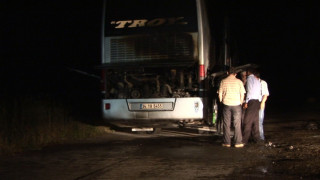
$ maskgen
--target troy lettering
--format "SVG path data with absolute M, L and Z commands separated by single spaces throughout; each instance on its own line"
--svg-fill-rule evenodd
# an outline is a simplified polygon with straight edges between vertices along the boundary
M 173 17 L 171 18 L 158 18 L 150 20 L 145 19 L 131 20 L 113 21 L 111 21 L 111 24 L 116 26 L 114 28 L 118 29 L 127 28 L 147 27 L 154 27 L 166 25 L 176 25 L 174 24 L 185 25 L 189 23 L 185 21 L 183 21 L 184 17 Z

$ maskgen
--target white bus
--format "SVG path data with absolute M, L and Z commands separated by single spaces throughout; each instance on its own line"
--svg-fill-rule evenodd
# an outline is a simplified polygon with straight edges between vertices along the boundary
M 210 28 L 204 0 L 134 0 L 130 1 L 118 0 L 105 0 L 104 4 L 102 28 L 102 60 L 100 68 L 102 69 L 102 105 L 103 119 L 107 122 L 120 127 L 141 128 L 157 128 L 202 125 L 212 120 L 213 105 L 212 98 L 209 94 L 210 83 L 207 82 L 211 74 L 207 71 L 215 65 L 215 59 L 212 53 L 213 48 L 210 35 Z

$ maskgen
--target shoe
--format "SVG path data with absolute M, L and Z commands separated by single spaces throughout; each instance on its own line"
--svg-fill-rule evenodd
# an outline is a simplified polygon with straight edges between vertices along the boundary
M 242 143 L 241 144 L 237 144 L 233 145 L 236 147 L 234 148 L 240 148 L 244 147 L 244 144 Z
M 223 147 L 231 147 L 231 145 L 229 144 L 222 144 Z

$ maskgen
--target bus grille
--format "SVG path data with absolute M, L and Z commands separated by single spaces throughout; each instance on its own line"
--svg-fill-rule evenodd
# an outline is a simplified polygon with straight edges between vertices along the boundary
M 106 56 L 105 63 L 137 62 L 153 62 L 157 60 L 167 61 L 182 62 L 194 61 L 195 48 L 194 43 L 195 41 L 191 34 L 180 34 L 178 35 L 152 35 L 136 36 L 116 37 L 108 38 L 105 45 L 106 51 Z

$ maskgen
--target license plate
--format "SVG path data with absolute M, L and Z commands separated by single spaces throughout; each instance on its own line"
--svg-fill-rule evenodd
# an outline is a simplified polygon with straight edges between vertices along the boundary
M 154 103 L 150 104 L 141 104 L 141 109 L 163 109 L 163 104 L 159 103 Z

